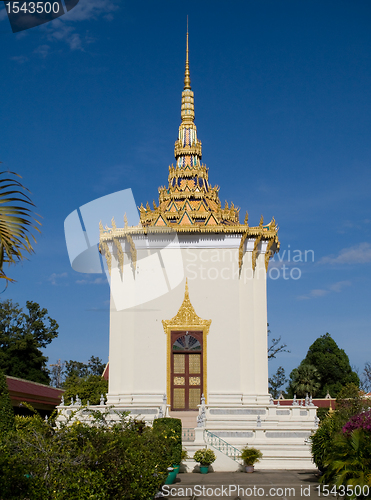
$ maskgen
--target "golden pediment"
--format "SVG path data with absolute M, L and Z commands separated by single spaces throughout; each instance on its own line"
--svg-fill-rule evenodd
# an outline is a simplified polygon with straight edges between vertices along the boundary
M 165 332 L 169 329 L 175 328 L 190 329 L 199 329 L 205 331 L 207 334 L 211 324 L 211 320 L 205 320 L 201 318 L 197 315 L 189 297 L 188 283 L 186 279 L 185 289 L 185 293 L 184 297 L 183 302 L 176 315 L 170 320 L 162 320 L 162 322 Z

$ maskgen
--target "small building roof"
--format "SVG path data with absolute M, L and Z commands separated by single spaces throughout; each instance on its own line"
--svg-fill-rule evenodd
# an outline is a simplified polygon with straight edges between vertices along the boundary
M 36 410 L 42 410 L 53 411 L 55 407 L 59 405 L 65 389 L 55 388 L 42 384 L 27 380 L 9 376 L 6 376 L 7 383 L 13 407 L 18 407 L 20 403 L 25 402 L 30 403 Z

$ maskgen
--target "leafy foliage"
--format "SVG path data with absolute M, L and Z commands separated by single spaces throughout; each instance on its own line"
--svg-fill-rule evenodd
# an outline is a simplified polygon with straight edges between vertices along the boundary
M 167 469 L 170 457 L 167 453 L 166 439 L 152 429 L 132 420 L 123 419 L 118 423 L 108 425 L 103 416 L 95 421 L 96 425 L 87 425 L 78 421 L 66 423 L 58 428 L 54 427 L 51 419 L 46 423 L 36 414 L 30 417 L 16 417 L 17 432 L 9 433 L 1 443 L 0 466 L 0 491 L 3 500 L 31 498 L 35 500 L 44 499 L 70 500 L 95 499 L 113 499 L 144 500 L 152 498 L 167 478 Z
M 301 364 L 312 365 L 316 368 L 320 376 L 320 387 L 316 397 L 325 397 L 328 391 L 332 397 L 336 397 L 341 388 L 348 383 L 352 383 L 359 387 L 359 377 L 351 368 L 348 357 L 343 349 L 340 349 L 332 338 L 329 333 L 320 337 L 311 345 L 305 358 Z
M 320 388 L 320 375 L 318 371 L 315 366 L 307 364 L 302 363 L 299 367 L 294 369 L 290 374 L 289 393 L 291 397 L 296 394 L 296 396 L 300 398 L 304 397 L 308 394 L 315 396 L 318 392 Z
M 66 402 L 78 395 L 84 405 L 88 404 L 95 405 L 99 404 L 101 394 L 105 395 L 108 391 L 108 381 L 97 375 L 90 375 L 85 378 L 81 378 L 74 376 L 68 378 L 64 385 L 65 390 L 64 397 Z
M 359 388 L 355 384 L 349 383 L 342 388 L 338 395 L 336 399 L 336 416 L 342 426 L 350 419 L 354 416 L 365 411 L 368 407 L 368 403 L 361 395 Z
M 247 446 L 241 449 L 241 458 L 245 463 L 247 465 L 253 465 L 260 460 L 263 456 L 262 452 L 254 447 L 249 447 Z
M 40 231 L 38 227 L 41 223 L 34 217 L 31 207 L 35 206 L 26 193 L 28 190 L 16 179 L 8 176 L 11 175 L 21 178 L 22 177 L 13 172 L 0 172 L 0 176 L 6 175 L 8 177 L 0 178 L 0 278 L 10 281 L 14 281 L 6 275 L 3 269 L 4 263 L 12 264 L 24 259 L 26 254 L 30 254 L 34 251 L 29 238 L 35 242 L 37 242 L 31 230 Z
M 368 482 L 371 478 L 371 431 L 370 410 L 366 410 L 367 402 L 361 398 L 358 387 L 353 384 L 347 384 L 338 394 L 336 411 L 331 412 L 322 420 L 318 429 L 311 438 L 311 443 L 313 458 L 318 468 L 324 472 L 322 480 L 326 484 L 339 486 L 358 485 L 362 487 L 366 485 L 371 486 Z
M 212 450 L 207 448 L 197 450 L 194 454 L 194 460 L 199 463 L 203 466 L 207 466 L 212 464 L 216 459 L 216 455 L 215 454 Z
M 66 377 L 62 385 L 65 390 L 64 397 L 66 401 L 78 395 L 84 405 L 88 403 L 93 404 L 99 404 L 101 394 L 106 394 L 108 391 L 108 382 L 101 376 L 104 370 L 104 365 L 99 357 L 92 356 L 88 362 L 86 363 L 70 360 L 65 362 L 65 373 Z
M 4 373 L 0 369 L 0 440 L 2 435 L 6 434 L 10 430 L 14 429 L 14 414 L 12 405 L 6 380 Z
M 154 432 L 161 434 L 165 438 L 168 445 L 168 452 L 172 460 L 169 462 L 169 466 L 174 465 L 179 465 L 182 460 L 182 423 L 180 419 L 174 418 L 159 418 L 154 421 L 153 426 Z
M 353 416 L 351 418 L 345 425 L 342 430 L 344 434 L 348 434 L 352 432 L 357 429 L 361 429 L 369 433 L 371 438 L 371 409 L 368 410 Z
M 46 347 L 53 339 L 57 337 L 59 327 L 56 321 L 48 316 L 48 312 L 46 308 L 41 308 L 39 304 L 31 301 L 26 301 L 27 312 L 23 312 L 19 305 L 14 303 L 10 300 L 0 302 L 0 367 L 6 375 L 22 378 L 36 382 L 48 384 L 50 380 L 48 370 L 46 366 L 47 359 L 43 354 L 40 349 Z
M 76 361 L 71 360 L 65 362 L 65 376 L 68 380 L 69 377 L 76 376 L 82 378 L 87 377 L 91 375 L 102 376 L 105 366 L 105 365 L 99 357 L 91 356 L 87 363 Z
M 271 394 L 273 398 L 278 398 L 280 393 L 280 389 L 287 381 L 284 368 L 280 366 L 274 375 L 268 379 L 269 387 L 269 391 Z
M 338 487 L 342 485 L 354 487 L 358 485 L 362 493 L 364 487 L 371 489 L 371 444 L 370 433 L 360 428 L 356 428 L 348 435 L 341 433 L 337 434 L 332 442 L 332 448 L 329 453 L 325 462 L 326 468 L 325 472 L 321 479 L 324 484 L 334 485 Z M 347 495 L 348 498 L 369 498 L 369 495 L 355 495 L 351 489 L 351 494 Z
M 322 472 L 325 468 L 325 464 L 332 449 L 334 436 L 341 428 L 341 424 L 335 416 L 336 415 L 329 413 L 326 418 L 322 420 L 318 429 L 312 437 L 311 435 L 311 449 L 313 457 L 313 461 Z

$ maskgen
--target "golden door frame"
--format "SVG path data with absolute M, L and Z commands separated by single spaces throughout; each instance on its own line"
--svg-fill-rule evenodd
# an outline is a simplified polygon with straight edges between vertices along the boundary
M 202 392 L 205 398 L 205 402 L 207 403 L 207 336 L 212 320 L 203 320 L 197 315 L 189 297 L 188 283 L 186 279 L 185 288 L 185 293 L 183 302 L 176 315 L 170 320 L 162 320 L 164 331 L 167 336 L 167 392 L 168 404 L 172 405 L 171 396 L 171 357 L 172 351 L 171 336 L 171 332 L 180 331 L 202 331 L 203 349 L 203 357 L 202 361 L 203 365 L 203 381 Z

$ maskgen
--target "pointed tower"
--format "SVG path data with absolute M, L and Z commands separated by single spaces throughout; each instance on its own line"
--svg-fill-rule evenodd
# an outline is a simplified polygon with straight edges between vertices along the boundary
M 140 206 L 141 223 L 144 227 L 151 226 L 164 226 L 186 228 L 192 226 L 196 229 L 205 226 L 230 226 L 239 224 L 239 209 L 232 204 L 222 209 L 219 197 L 219 188 L 210 186 L 208 176 L 208 168 L 201 162 L 202 156 L 202 143 L 197 137 L 197 129 L 194 121 L 195 117 L 194 94 L 191 87 L 189 64 L 189 37 L 187 29 L 185 74 L 181 105 L 181 122 L 178 133 L 178 138 L 175 144 L 174 153 L 176 164 L 169 167 L 168 186 L 159 188 L 159 206 L 154 210 Z

